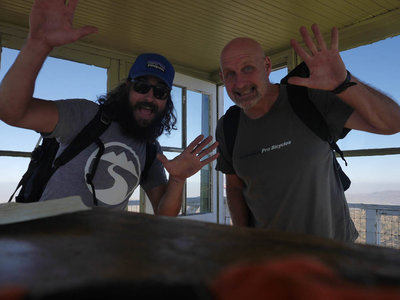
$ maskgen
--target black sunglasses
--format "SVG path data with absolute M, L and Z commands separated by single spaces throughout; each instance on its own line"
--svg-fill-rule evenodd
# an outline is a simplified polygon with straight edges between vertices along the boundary
M 168 96 L 170 93 L 170 88 L 166 86 L 162 85 L 153 85 L 148 82 L 148 81 L 142 79 L 140 80 L 132 80 L 130 81 L 134 84 L 132 86 L 135 92 L 142 94 L 148 93 L 152 88 L 154 97 L 160 100 L 166 100 Z

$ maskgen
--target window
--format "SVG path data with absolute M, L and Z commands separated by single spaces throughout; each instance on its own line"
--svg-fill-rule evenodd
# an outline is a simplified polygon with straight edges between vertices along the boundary
M 210 112 L 209 103 L 210 99 L 209 95 L 201 92 L 190 90 L 186 88 L 174 86 L 172 93 L 173 102 L 176 110 L 177 121 L 177 130 L 172 131 L 171 135 L 163 135 L 158 139 L 168 159 L 172 159 L 183 151 L 198 135 L 202 134 L 206 137 L 210 135 Z M 184 215 L 189 215 L 203 213 L 207 213 L 212 211 L 211 196 L 211 183 L 210 179 L 211 173 L 211 167 L 208 165 L 201 170 L 186 180 L 186 183 L 183 207 L 181 213 Z

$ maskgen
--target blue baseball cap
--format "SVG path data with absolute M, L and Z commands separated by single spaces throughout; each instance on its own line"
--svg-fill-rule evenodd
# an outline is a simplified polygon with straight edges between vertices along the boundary
M 166 58 L 161 55 L 154 53 L 146 53 L 138 56 L 132 66 L 129 73 L 129 78 L 134 79 L 138 77 L 151 75 L 156 77 L 162 80 L 171 88 L 174 80 L 175 71 L 172 65 Z

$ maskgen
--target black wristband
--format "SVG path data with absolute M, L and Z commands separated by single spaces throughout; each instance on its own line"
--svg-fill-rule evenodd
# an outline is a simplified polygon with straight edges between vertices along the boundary
M 348 87 L 353 86 L 357 84 L 356 82 L 350 82 L 351 78 L 351 75 L 349 71 L 347 69 L 347 75 L 344 81 L 337 87 L 333 90 L 330 92 L 337 94 L 338 94 L 342 92 L 348 88 Z

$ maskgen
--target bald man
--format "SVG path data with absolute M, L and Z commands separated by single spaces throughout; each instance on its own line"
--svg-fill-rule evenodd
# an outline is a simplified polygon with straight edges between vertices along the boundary
M 354 241 L 358 234 L 349 214 L 349 210 L 342 185 L 336 169 L 333 164 L 333 154 L 328 143 L 322 140 L 299 119 L 290 105 L 285 85 L 273 84 L 268 80 L 272 69 L 270 58 L 264 55 L 263 49 L 259 43 L 249 38 L 236 38 L 228 43 L 223 49 L 220 62 L 221 66 L 220 76 L 224 83 L 228 94 L 235 104 L 240 107 L 240 118 L 232 157 L 227 149 L 223 128 L 224 115 L 218 122 L 216 135 L 220 146 L 216 169 L 225 174 L 227 198 L 233 224 L 237 226 L 248 226 L 280 231 L 300 233 L 345 241 Z M 347 70 L 338 52 L 338 31 L 334 28 L 331 34 L 331 46 L 327 47 L 317 25 L 313 25 L 312 29 L 318 45 L 315 45 L 305 26 L 299 29 L 309 53 L 305 51 L 294 39 L 290 44 L 307 65 L 310 71 L 309 78 L 291 77 L 288 83 L 307 87 L 309 97 L 323 116 L 333 137 L 338 140 L 345 128 L 361 130 L 381 134 L 392 134 L 400 131 L 400 110 L 398 105 L 391 99 L 356 79 Z

